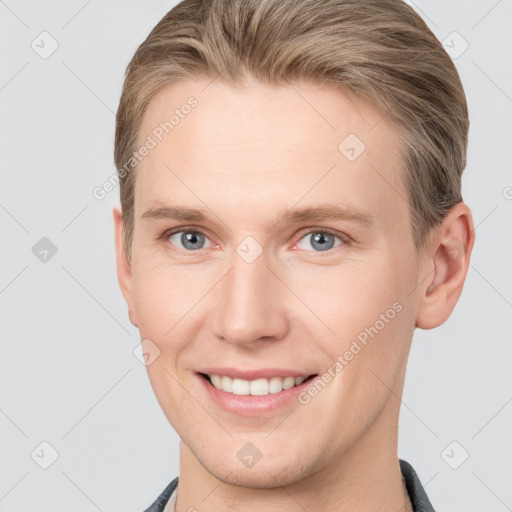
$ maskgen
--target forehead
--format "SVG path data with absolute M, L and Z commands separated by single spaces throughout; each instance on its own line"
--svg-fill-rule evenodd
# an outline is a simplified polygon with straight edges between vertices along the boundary
M 338 90 L 307 82 L 276 87 L 250 80 L 244 88 L 233 88 L 220 81 L 181 81 L 163 89 L 150 102 L 139 133 L 140 145 L 151 139 L 155 145 L 142 160 L 137 170 L 135 197 L 136 216 L 154 202 L 164 203 L 178 200 L 204 207 L 207 199 L 218 209 L 252 213 L 260 208 L 263 197 L 268 201 L 265 207 L 290 208 L 299 201 L 304 205 L 324 200 L 342 203 L 386 217 L 407 213 L 407 193 L 401 178 L 400 143 L 398 132 L 379 111 L 362 102 L 356 103 Z

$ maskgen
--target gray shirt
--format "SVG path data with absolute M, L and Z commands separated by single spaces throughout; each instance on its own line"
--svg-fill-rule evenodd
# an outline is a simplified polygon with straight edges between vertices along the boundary
M 421 483 L 415 471 L 411 465 L 404 460 L 400 459 L 400 467 L 413 508 L 414 512 L 435 512 Z M 166 512 L 173 511 L 176 498 L 176 494 L 178 482 L 177 476 L 163 491 L 151 506 L 143 512 Z

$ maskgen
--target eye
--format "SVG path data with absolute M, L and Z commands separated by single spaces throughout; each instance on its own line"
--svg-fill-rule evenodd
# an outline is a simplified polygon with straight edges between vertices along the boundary
M 204 248 L 205 241 L 209 239 L 202 233 L 198 231 L 192 230 L 182 230 L 181 231 L 169 232 L 165 233 L 165 237 L 171 244 L 175 245 L 179 248 L 188 251 L 192 251 L 202 249 Z
M 309 231 L 310 232 L 300 239 L 298 246 L 302 249 L 311 250 L 308 246 L 308 244 L 316 251 L 322 252 L 327 251 L 344 243 L 340 236 L 334 234 L 328 231 L 322 230 Z M 337 238 L 341 242 L 336 245 L 334 245 Z

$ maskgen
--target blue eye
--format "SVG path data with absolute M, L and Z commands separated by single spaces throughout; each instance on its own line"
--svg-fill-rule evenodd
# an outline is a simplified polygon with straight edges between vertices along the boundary
M 327 231 L 319 230 L 315 230 L 317 231 L 312 231 L 302 238 L 301 241 L 310 239 L 310 244 L 313 249 L 320 252 L 329 250 L 342 244 L 341 238 L 334 234 Z M 341 242 L 336 245 L 334 245 L 336 238 Z M 299 246 L 301 249 L 310 250 L 308 247 L 300 247 L 300 241 Z
M 179 249 L 189 252 L 197 251 L 202 249 L 207 248 L 207 242 L 211 242 L 208 237 L 199 231 L 192 229 L 182 229 L 179 231 L 167 231 L 161 237 Z M 340 236 L 325 230 L 319 229 L 311 231 L 301 238 L 297 244 L 299 248 L 307 251 L 320 252 L 325 252 L 346 243 Z
M 169 239 L 174 246 L 176 243 L 172 241 L 173 237 L 178 239 L 181 244 L 183 249 L 192 251 L 195 250 L 202 249 L 204 244 L 205 240 L 209 240 L 205 235 L 197 231 L 188 230 L 183 230 L 170 234 Z

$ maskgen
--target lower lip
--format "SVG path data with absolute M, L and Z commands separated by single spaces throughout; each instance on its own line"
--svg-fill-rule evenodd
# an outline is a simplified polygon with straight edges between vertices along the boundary
M 250 416 L 267 413 L 275 410 L 288 404 L 297 399 L 297 396 L 312 383 L 315 377 L 310 378 L 299 385 L 283 391 L 262 396 L 254 395 L 239 395 L 219 390 L 200 374 L 196 374 L 209 396 L 219 407 L 228 412 L 240 415 Z

